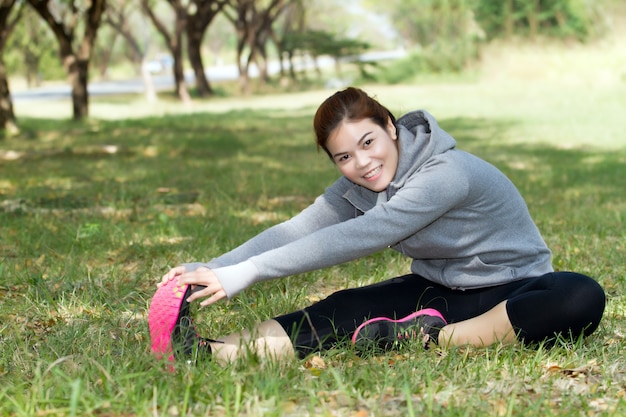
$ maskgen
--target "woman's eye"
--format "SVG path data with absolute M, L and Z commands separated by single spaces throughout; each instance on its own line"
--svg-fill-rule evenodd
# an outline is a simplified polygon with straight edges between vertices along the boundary
M 373 140 L 374 139 L 368 139 L 364 141 L 363 144 L 364 146 L 368 146 L 372 144 Z

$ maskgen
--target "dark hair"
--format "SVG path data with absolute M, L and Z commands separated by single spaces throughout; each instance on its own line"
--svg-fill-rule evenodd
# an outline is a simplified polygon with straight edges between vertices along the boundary
M 316 139 L 318 149 L 322 147 L 332 160 L 332 156 L 327 148 L 327 143 L 331 134 L 344 120 L 351 121 L 359 121 L 365 119 L 370 119 L 386 130 L 389 118 L 395 126 L 396 120 L 392 113 L 385 107 L 362 90 L 354 87 L 349 87 L 344 90 L 337 92 L 325 100 L 319 107 L 316 112 L 313 123 Z

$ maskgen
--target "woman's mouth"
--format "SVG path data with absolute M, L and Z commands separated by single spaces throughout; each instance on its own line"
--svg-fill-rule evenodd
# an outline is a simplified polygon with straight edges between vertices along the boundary
M 382 171 L 382 165 L 379 166 L 367 172 L 363 177 L 365 179 L 369 181 L 370 181 L 377 178 L 377 177 Z

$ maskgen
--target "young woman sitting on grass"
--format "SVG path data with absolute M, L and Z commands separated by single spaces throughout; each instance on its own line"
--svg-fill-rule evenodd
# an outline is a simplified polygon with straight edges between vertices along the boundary
M 190 263 L 175 267 L 162 277 L 149 314 L 153 350 L 159 355 L 184 355 L 202 344 L 218 361 L 229 362 L 251 353 L 271 357 L 302 356 L 350 340 L 359 347 L 393 348 L 411 339 L 427 348 L 432 342 L 443 346 L 478 345 L 520 342 L 528 344 L 553 341 L 560 336 L 568 340 L 590 335 L 600 324 L 605 305 L 605 292 L 595 280 L 575 272 L 554 272 L 550 253 L 515 186 L 497 168 L 475 156 L 457 149 L 455 140 L 425 111 L 413 111 L 396 120 L 389 110 L 361 90 L 350 87 L 327 98 L 315 113 L 314 124 L 318 147 L 324 150 L 342 174 L 313 204 L 289 220 L 268 229 L 233 250 L 204 263 Z M 187 304 L 198 300 L 203 307 L 233 296 L 256 282 L 317 270 L 366 256 L 390 247 L 413 259 L 409 274 L 371 285 L 339 291 L 309 307 L 262 322 L 252 329 L 208 341 L 195 337 Z

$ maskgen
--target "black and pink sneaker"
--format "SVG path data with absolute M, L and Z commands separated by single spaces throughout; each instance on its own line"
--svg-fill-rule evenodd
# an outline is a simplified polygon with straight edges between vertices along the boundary
M 217 342 L 210 339 L 203 339 L 198 336 L 191 316 L 190 305 L 187 299 L 193 290 L 190 285 L 178 286 L 176 280 L 172 280 L 158 288 L 150 304 L 148 315 L 148 321 L 151 340 L 151 349 L 154 355 L 160 359 L 165 357 L 172 362 L 176 359 L 197 359 L 198 353 L 210 353 L 210 347 L 208 342 Z
M 414 340 L 418 340 L 422 342 L 424 349 L 428 349 L 431 342 L 436 343 L 439 332 L 447 323 L 439 311 L 430 308 L 420 310 L 405 317 L 397 320 L 385 317 L 377 317 L 366 321 L 357 327 L 352 337 L 352 343 L 360 348 L 376 346 L 385 350 L 388 350 L 404 342 Z

